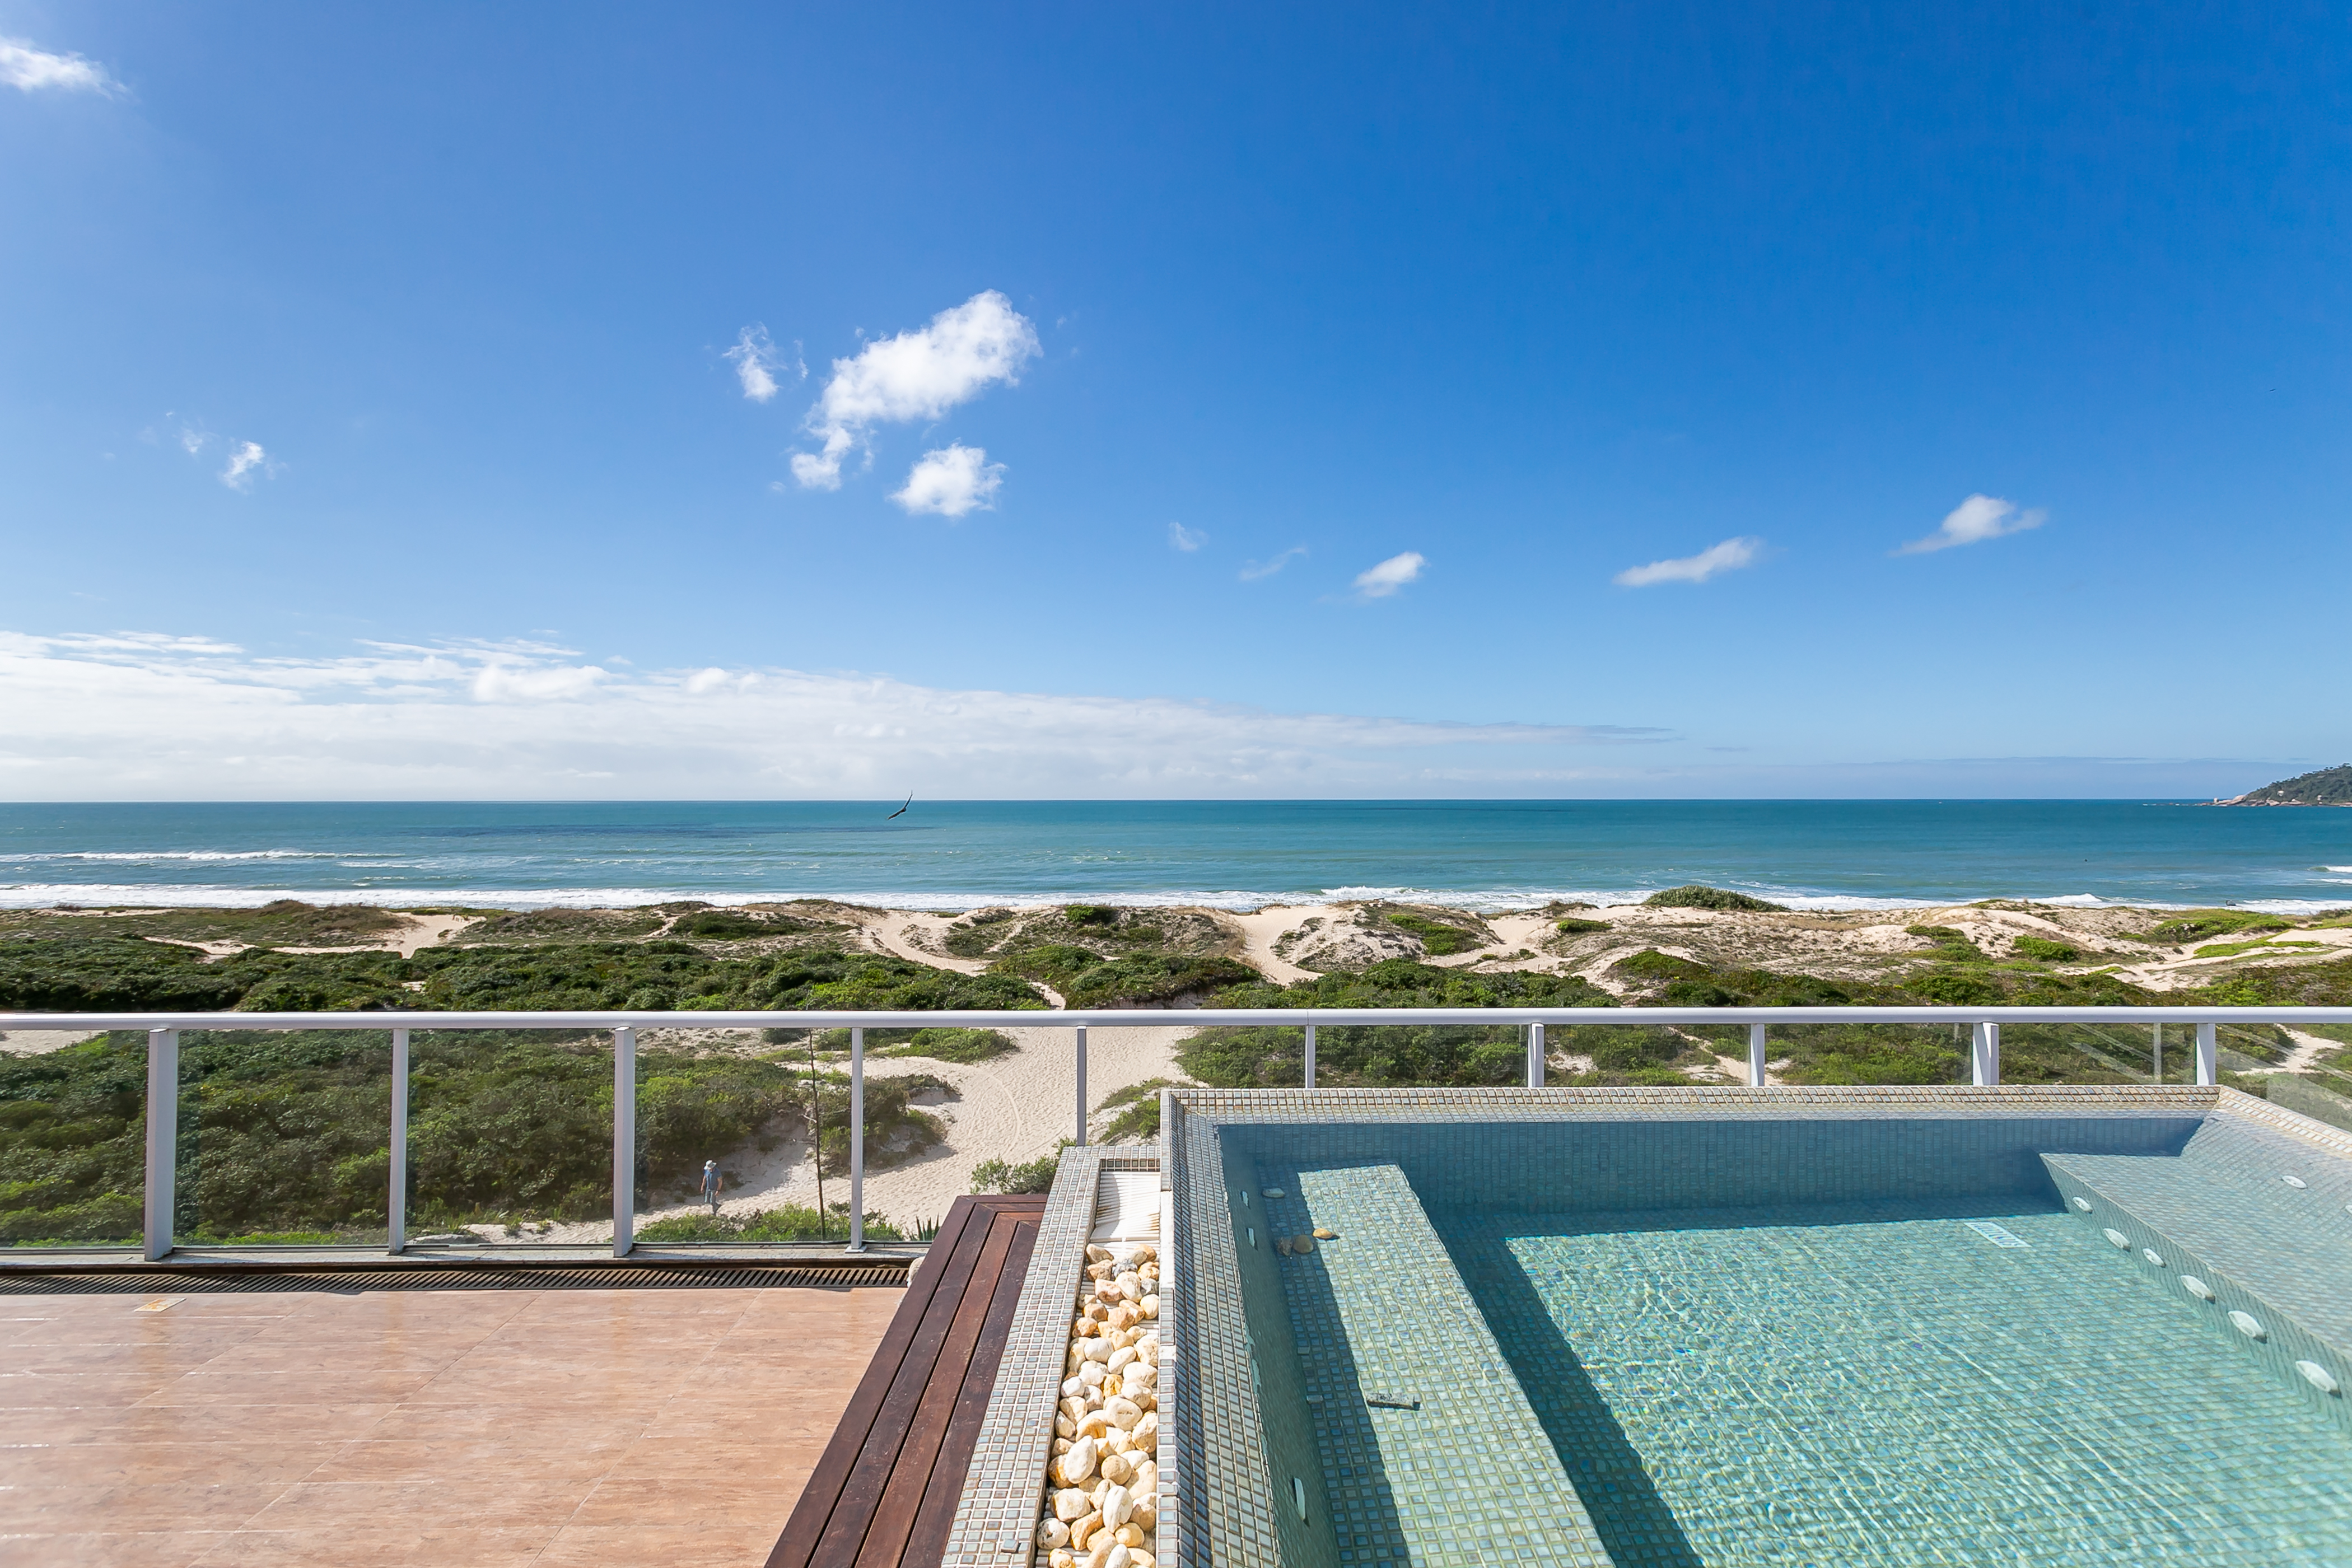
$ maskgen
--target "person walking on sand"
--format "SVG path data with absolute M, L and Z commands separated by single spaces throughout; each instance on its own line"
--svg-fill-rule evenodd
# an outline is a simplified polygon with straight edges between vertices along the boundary
M 707 1160 L 702 1173 L 700 1193 L 703 1201 L 707 1203 L 713 1216 L 718 1215 L 719 1205 L 722 1176 L 715 1160 Z

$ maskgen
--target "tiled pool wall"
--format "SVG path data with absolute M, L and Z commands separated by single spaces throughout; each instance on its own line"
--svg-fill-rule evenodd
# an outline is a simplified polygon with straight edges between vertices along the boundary
M 2198 1130 L 2200 1118 L 2126 1112 L 2042 1117 L 1990 1110 L 1968 1115 L 1889 1119 L 1801 1118 L 1695 1121 L 1661 1115 L 1574 1118 L 1542 1123 L 1289 1123 L 1227 1128 L 1228 1157 L 1322 1166 L 1397 1164 L 1430 1208 L 1500 1214 L 1731 1207 L 1746 1204 L 1839 1203 L 1878 1198 L 2007 1196 L 2049 1190 L 2041 1157 L 2046 1152 L 2176 1155 Z
M 2045 1153 L 2174 1160 L 2196 1144 L 2218 1162 L 2273 1160 L 2284 1148 L 2330 1169 L 2324 1193 L 2338 1210 L 2352 1198 L 2352 1138 L 2233 1091 L 2182 1085 L 2033 1089 L 1933 1089 L 1328 1091 L 1175 1090 L 1163 1133 L 1163 1180 L 1171 1186 L 1179 1263 L 1168 1331 L 1181 1358 L 1169 1459 L 1184 1479 L 1176 1551 L 1186 1564 L 1360 1563 L 1380 1560 L 1313 1530 L 1297 1530 L 1288 1478 L 1314 1480 L 1315 1414 L 1304 1397 L 1317 1382 L 1294 1332 L 1300 1309 L 1266 1243 L 1286 1219 L 1264 1220 L 1261 1190 L 1271 1184 L 1296 1194 L 1307 1171 L 1391 1166 L 1428 1208 L 1517 1212 L 1646 1211 L 1913 1199 L 2059 1202 Z M 2246 1353 L 2287 1367 L 2317 1342 L 2281 1331 Z M 1309 1507 L 1309 1524 L 1353 1506 L 1327 1489 Z M 2305 1386 L 2340 1423 L 2346 1401 Z M 1334 1411 L 1325 1408 L 1322 1457 L 1331 1458 Z
M 1247 1360 L 1254 1375 L 1253 1394 L 1258 1405 L 1280 1561 L 1293 1568 L 1339 1568 L 1329 1522 L 1332 1516 L 1308 1401 L 1309 1386 L 1276 1261 L 1270 1205 L 1262 1195 L 1265 1183 L 1251 1162 L 1225 1161 L 1227 1218 L 1242 1241 L 1235 1250 Z M 1294 1481 L 1305 1491 L 1303 1513 L 1289 1492 Z

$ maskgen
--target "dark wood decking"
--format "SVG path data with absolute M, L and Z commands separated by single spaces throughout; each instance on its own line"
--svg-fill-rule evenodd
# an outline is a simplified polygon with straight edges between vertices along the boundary
M 961 1197 L 952 1205 L 767 1562 L 771 1568 L 925 1568 L 940 1562 L 1046 1201 L 1042 1195 Z

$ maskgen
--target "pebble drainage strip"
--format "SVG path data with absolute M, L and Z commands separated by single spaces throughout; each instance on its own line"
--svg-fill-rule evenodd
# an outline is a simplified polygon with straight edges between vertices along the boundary
M 1044 1507 L 1034 1539 L 1048 1553 L 1049 1568 L 1157 1568 L 1158 1467 L 1156 1462 L 1160 1266 L 1156 1246 L 1115 1242 L 1087 1247 L 1088 1286 L 1071 1325 Z

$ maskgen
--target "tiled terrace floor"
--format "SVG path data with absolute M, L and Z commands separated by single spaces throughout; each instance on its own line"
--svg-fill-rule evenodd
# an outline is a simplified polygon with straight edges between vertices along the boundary
M 765 1558 L 903 1293 L 898 1288 L 650 1289 L 0 1297 L 0 1564 L 509 1564 L 756 1568 Z

